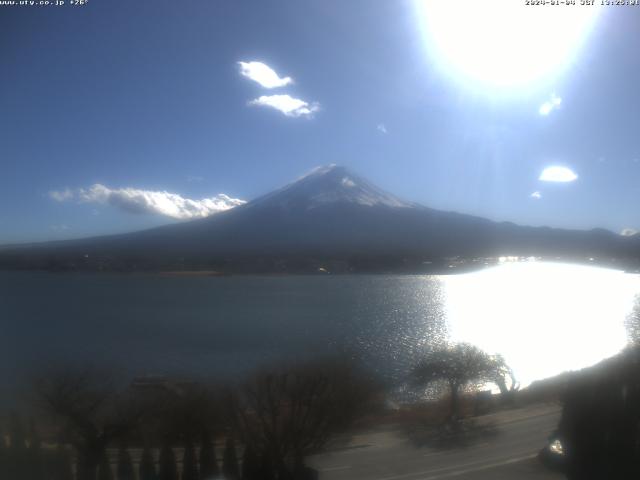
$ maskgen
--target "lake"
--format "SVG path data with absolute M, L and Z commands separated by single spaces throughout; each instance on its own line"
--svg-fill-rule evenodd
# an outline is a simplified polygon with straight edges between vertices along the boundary
M 639 276 L 602 268 L 539 262 L 514 262 L 467 274 L 439 276 L 401 275 L 177 277 L 136 274 L 105 274 L 22 272 L 0 272 L 0 350 L 3 356 L 0 369 L 6 390 L 51 366 L 67 362 L 77 365 L 107 366 L 134 375 L 163 374 L 186 374 L 210 377 L 237 377 L 260 366 L 284 360 L 302 360 L 326 355 L 349 354 L 390 381 L 402 382 L 412 366 L 429 347 L 448 340 L 472 342 L 489 352 L 502 354 L 524 384 L 568 370 L 587 366 L 619 351 L 628 342 L 625 324 L 640 290 Z

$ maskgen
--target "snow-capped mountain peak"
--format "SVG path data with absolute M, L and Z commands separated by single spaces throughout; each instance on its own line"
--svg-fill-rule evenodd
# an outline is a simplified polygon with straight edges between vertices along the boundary
M 394 208 L 409 208 L 417 205 L 404 201 L 372 184 L 341 166 L 331 164 L 315 168 L 295 181 L 272 193 L 257 199 L 248 205 L 275 206 L 290 208 L 301 208 L 310 209 L 329 204 L 339 203 L 346 204 L 356 204 L 364 206 L 382 206 Z

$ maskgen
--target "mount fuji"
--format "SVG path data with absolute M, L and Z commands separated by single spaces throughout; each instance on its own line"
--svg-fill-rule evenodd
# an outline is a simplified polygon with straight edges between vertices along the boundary
M 232 272 L 272 272 L 315 271 L 319 265 L 338 265 L 341 271 L 421 270 L 425 265 L 442 264 L 445 258 L 456 257 L 467 259 L 505 255 L 532 256 L 550 256 L 577 259 L 596 257 L 600 259 L 636 259 L 640 254 L 640 236 L 624 237 L 602 229 L 583 231 L 520 226 L 506 222 L 500 223 L 473 216 L 436 210 L 401 199 L 379 188 L 344 167 L 329 165 L 317 168 L 290 184 L 245 204 L 207 218 L 132 233 L 67 241 L 6 247 L 0 251 L 0 268 L 23 268 L 126 270 L 188 270 L 209 269 Z

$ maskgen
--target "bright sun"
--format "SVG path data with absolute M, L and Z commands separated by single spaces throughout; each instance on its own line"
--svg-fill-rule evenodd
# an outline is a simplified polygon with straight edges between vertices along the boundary
M 578 0 L 576 5 L 526 5 L 524 0 L 491 0 L 487 1 L 471 0 L 416 0 L 428 50 L 438 63 L 459 80 L 496 87 L 512 87 L 525 85 L 547 76 L 560 72 L 573 58 L 578 48 L 591 29 L 600 10 L 597 5 L 585 6 Z

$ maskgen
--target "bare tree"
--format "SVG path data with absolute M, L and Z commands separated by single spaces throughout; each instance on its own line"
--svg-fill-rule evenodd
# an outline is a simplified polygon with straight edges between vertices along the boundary
M 103 450 L 100 461 L 98 467 L 98 471 L 97 480 L 114 480 L 113 474 L 110 462 L 108 457 L 106 451 Z
M 412 373 L 415 380 L 421 385 L 426 386 L 435 382 L 444 382 L 448 387 L 450 395 L 450 411 L 448 421 L 455 421 L 459 416 L 459 399 L 460 393 L 470 386 L 487 381 L 493 381 L 495 377 L 496 366 L 492 358 L 476 346 L 466 343 L 462 343 L 434 350 L 414 368 Z
M 345 365 L 328 363 L 273 373 L 264 373 L 256 376 L 241 389 L 234 398 L 233 410 L 236 427 L 248 448 L 263 460 L 263 465 L 270 465 L 281 479 L 293 478 L 297 469 L 303 468 L 304 456 L 321 450 L 335 433 L 347 427 L 365 406 L 367 390 L 360 378 L 356 376 L 354 370 Z
M 198 471 L 197 459 L 194 446 L 192 442 L 188 440 L 185 445 L 183 456 L 183 466 L 181 480 L 198 480 L 199 476 Z
M 147 436 L 151 438 L 158 438 L 177 445 L 190 443 L 195 444 L 206 433 L 211 432 L 219 421 L 219 399 L 214 388 L 194 382 L 183 382 L 179 387 L 160 390 L 154 393 L 155 401 L 155 409 L 145 427 Z
M 489 358 L 493 364 L 493 373 L 491 380 L 497 385 L 500 390 L 502 398 L 507 401 L 512 401 L 514 398 L 514 394 L 520 389 L 520 384 L 517 379 L 513 370 L 506 362 L 504 358 L 500 355 L 495 355 Z
M 124 441 L 120 446 L 118 450 L 117 465 L 117 480 L 135 480 L 135 475 L 134 471 L 133 462 L 130 454 Z
M 234 480 L 239 480 L 240 476 L 239 468 L 235 444 L 233 438 L 229 437 L 228 436 L 223 454 L 223 465 L 222 469 L 223 473 L 225 479 Z
M 46 409 L 60 426 L 62 436 L 76 449 L 78 461 L 77 480 L 94 480 L 100 463 L 104 456 L 105 449 L 111 442 L 124 436 L 137 426 L 148 406 L 135 401 L 134 397 L 125 391 L 119 391 L 110 377 L 94 371 L 66 372 L 52 375 L 37 384 L 38 392 Z
M 161 449 L 158 464 L 159 462 L 158 480 L 179 480 L 175 454 L 169 443 L 165 441 Z
M 153 457 L 147 445 L 145 445 L 142 452 L 138 469 L 138 476 L 139 480 L 153 480 L 157 479 L 155 465 Z
M 200 460 L 200 472 L 202 478 L 206 479 L 218 476 L 219 470 L 216 455 L 215 446 L 209 429 L 205 429 L 202 433 L 201 437 Z
M 26 433 L 21 416 L 15 412 L 12 412 L 10 417 L 9 438 L 9 447 L 5 453 L 5 465 L 6 472 L 1 472 L 8 477 L 17 480 L 27 480 L 29 477 L 29 462 L 30 464 L 29 451 L 27 448 Z
M 242 480 L 257 480 L 261 478 L 260 466 L 259 459 L 250 444 L 245 449 L 243 454 L 242 463 Z

